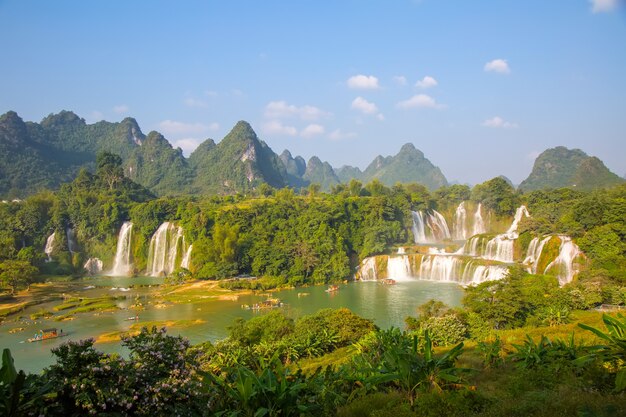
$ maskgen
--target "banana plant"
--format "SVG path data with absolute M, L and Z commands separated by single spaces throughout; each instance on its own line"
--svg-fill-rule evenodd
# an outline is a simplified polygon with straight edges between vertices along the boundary
M 626 390 L 626 317 L 619 312 L 615 318 L 607 314 L 602 315 L 603 321 L 608 331 L 604 332 L 594 327 L 581 323 L 578 324 L 579 327 L 592 332 L 597 336 L 605 341 L 605 345 L 594 346 L 590 354 L 579 358 L 574 362 L 578 364 L 584 364 L 597 359 L 614 364 L 617 369 L 616 373 L 615 388 L 616 393 Z

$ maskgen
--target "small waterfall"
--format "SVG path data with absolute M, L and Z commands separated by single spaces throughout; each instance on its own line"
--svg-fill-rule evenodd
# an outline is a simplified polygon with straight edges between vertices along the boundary
M 183 237 L 183 229 L 168 222 L 161 224 L 151 239 L 149 250 L 147 269 L 147 274 L 151 276 L 169 275 L 177 267 L 175 265 L 180 243 Z
M 514 219 L 510 227 L 505 234 L 511 239 L 516 239 L 518 236 L 517 231 L 518 225 L 524 216 L 527 217 L 531 217 L 526 207 L 523 205 L 517 209 L 515 214 Z
M 445 239 L 451 239 L 451 235 L 445 217 L 435 210 L 430 210 L 430 212 L 412 212 L 413 222 L 412 229 L 415 243 L 432 243 L 439 242 Z
M 545 244 L 551 239 L 551 235 L 542 239 L 535 237 L 530 242 L 527 252 L 526 257 L 522 263 L 528 266 L 527 271 L 533 274 L 537 274 L 538 264 Z
M 475 285 L 488 281 L 500 280 L 507 275 L 508 271 L 506 267 L 494 265 L 484 265 L 476 264 L 475 261 L 471 261 L 465 266 L 462 277 L 462 283 L 466 285 L 470 284 Z
M 362 281 L 377 281 L 376 258 L 374 257 L 366 257 L 361 263 L 361 267 L 358 275 Z
M 110 275 L 117 276 L 129 276 L 132 272 L 132 265 L 130 261 L 131 246 L 132 224 L 131 222 L 125 222 L 121 228 L 118 237 L 117 246 L 114 265 Z
M 387 277 L 399 281 L 403 281 L 410 280 L 412 276 L 411 272 L 411 268 L 410 261 L 408 256 L 393 256 L 388 258 L 387 269 Z
M 509 263 L 514 262 L 514 239 L 510 239 L 507 235 L 498 235 L 487 242 L 486 249 L 482 257 L 485 259 Z
M 474 215 L 474 221 L 472 235 L 475 235 L 482 234 L 486 233 L 486 229 L 484 221 L 482 217 L 481 209 L 482 207 L 482 203 L 479 203 L 476 211 Z
M 453 227 L 454 235 L 454 240 L 463 240 L 467 239 L 467 235 L 466 222 L 467 215 L 465 207 L 465 202 L 461 202 L 457 208 L 455 212 L 454 219 L 454 229 Z
M 47 262 L 53 261 L 51 255 L 55 248 L 55 243 L 56 233 L 54 232 L 47 238 L 46 243 L 44 250 L 44 252 L 47 256 L 48 257 Z
M 78 245 L 76 241 L 74 228 L 68 227 L 66 230 L 67 243 L 69 252 L 73 255 L 74 253 L 78 251 Z
M 456 254 L 461 255 L 475 256 L 478 257 L 483 255 L 484 250 L 484 244 L 485 238 L 480 236 L 474 236 L 465 242 L 464 246 L 457 251 Z
M 574 267 L 574 260 L 582 253 L 577 245 L 572 240 L 569 236 L 562 235 L 558 237 L 561 239 L 559 254 L 556 259 L 547 266 L 544 273 L 546 273 L 553 268 L 557 268 L 557 275 L 560 285 L 564 285 L 571 282 L 574 276 L 578 271 Z
M 414 242 L 417 243 L 423 242 L 427 242 L 426 238 L 425 231 L 423 216 L 421 211 L 412 211 L 412 216 L 413 220 L 412 229 L 414 237 Z
M 84 263 L 84 268 L 90 276 L 91 275 L 96 275 L 102 272 L 103 268 L 103 263 L 100 259 L 96 258 L 89 258 L 85 264 Z
M 181 263 L 181 267 L 187 269 L 189 269 L 190 262 L 193 245 L 192 243 L 188 248 L 183 257 Z
M 397 255 L 398 254 L 402 255 L 406 253 L 405 248 L 403 247 L 399 247 L 397 251 Z

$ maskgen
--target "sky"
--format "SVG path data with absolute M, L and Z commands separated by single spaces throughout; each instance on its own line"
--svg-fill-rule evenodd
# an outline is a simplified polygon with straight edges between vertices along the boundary
M 259 136 L 278 154 L 286 149 L 307 159 L 315 155 L 337 167 L 348 164 L 363 169 L 378 155 L 395 155 L 404 143 L 411 142 L 452 181 L 473 184 L 504 174 L 517 184 L 529 174 L 535 157 L 543 150 L 560 145 L 580 149 L 603 160 L 619 176 L 626 175 L 626 6 L 619 0 L 432 0 L 168 1 L 0 0 L 0 37 L 3 41 L 0 64 L 0 114 L 13 109 L 25 120 L 36 121 L 62 110 L 72 110 L 91 124 L 100 120 L 119 121 L 128 116 L 136 118 L 144 133 L 156 129 L 187 155 L 207 137 L 220 141 L 239 119 L 249 121 Z

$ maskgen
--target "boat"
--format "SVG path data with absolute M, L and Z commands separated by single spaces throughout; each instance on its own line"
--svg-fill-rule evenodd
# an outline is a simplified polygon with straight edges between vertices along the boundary
M 387 285 L 395 285 L 396 283 L 397 282 L 393 279 L 389 278 L 382 280 L 382 284 Z
M 26 340 L 29 342 L 36 342 L 60 337 L 64 336 L 62 330 L 58 333 L 56 328 L 48 328 L 50 329 L 46 329 L 40 330 L 38 331 L 33 338 L 30 338 Z
M 275 298 L 270 298 L 266 300 L 258 303 L 256 303 L 250 308 L 253 310 L 259 310 L 276 308 L 281 307 L 285 304 L 279 299 Z
M 139 320 L 139 316 L 137 315 L 133 316 L 132 316 L 125 319 L 127 321 L 137 321 Z
M 329 293 L 338 291 L 339 290 L 339 286 L 337 285 L 331 285 L 324 291 Z

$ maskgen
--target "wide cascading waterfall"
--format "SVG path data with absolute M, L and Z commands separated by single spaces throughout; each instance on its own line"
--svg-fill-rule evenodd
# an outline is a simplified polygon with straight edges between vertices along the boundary
M 54 232 L 50 235 L 49 235 L 46 241 L 46 244 L 44 248 L 44 252 L 47 256 L 47 262 L 53 261 L 51 256 L 55 248 L 55 243 L 56 233 Z
M 455 211 L 453 229 L 453 235 L 455 240 L 463 240 L 467 239 L 468 232 L 466 227 L 467 213 L 465 207 L 465 202 L 461 202 Z
M 574 276 L 578 272 L 574 267 L 574 260 L 582 254 L 579 248 L 572 240 L 569 236 L 562 235 L 558 237 L 561 239 L 559 254 L 556 259 L 547 266 L 544 272 L 545 273 L 552 269 L 557 269 L 557 277 L 561 286 L 571 282 Z
M 472 233 L 473 237 L 475 235 L 482 234 L 486 233 L 486 229 L 481 210 L 482 208 L 482 203 L 479 203 L 476 211 L 474 215 L 474 221 Z
M 447 239 L 451 239 L 451 235 L 446 221 L 442 214 L 434 210 L 430 210 L 426 212 L 419 211 L 412 213 L 413 222 L 412 229 L 415 243 L 436 243 Z
M 474 256 L 478 257 L 482 256 L 485 250 L 485 238 L 481 236 L 474 236 L 466 241 L 464 245 L 455 254 L 462 255 Z
M 68 250 L 71 254 L 73 254 L 78 251 L 78 245 L 76 241 L 75 232 L 73 228 L 69 227 L 67 228 L 66 229 L 66 236 L 67 240 Z
M 161 224 L 151 239 L 149 250 L 147 269 L 147 275 L 154 276 L 169 275 L 176 267 L 176 261 L 179 250 L 179 244 L 182 240 L 183 236 L 183 231 L 181 227 L 178 227 L 171 223 L 166 222 Z
M 523 264 L 527 266 L 527 270 L 529 273 L 536 274 L 543 249 L 545 244 L 553 237 L 549 236 L 542 239 L 538 237 L 534 237 L 531 241 L 527 250 L 526 258 L 524 259 Z
M 193 245 L 192 243 L 187 249 L 184 256 L 183 257 L 181 263 L 181 267 L 187 269 L 189 269 L 190 262 Z
M 89 258 L 84 265 L 84 269 L 86 270 L 89 275 L 96 275 L 102 272 L 103 268 L 103 263 L 100 259 L 96 258 Z
M 110 275 L 117 276 L 127 276 L 132 273 L 131 254 L 132 222 L 125 222 L 121 228 L 118 237 L 116 253 L 113 268 Z
M 403 281 L 410 280 L 412 276 L 410 262 L 409 257 L 405 255 L 406 256 L 394 256 L 388 257 L 387 268 L 387 277 L 398 281 Z

